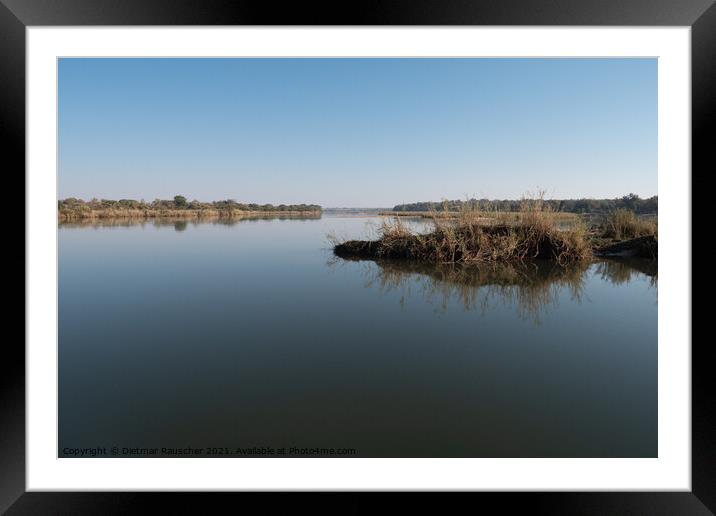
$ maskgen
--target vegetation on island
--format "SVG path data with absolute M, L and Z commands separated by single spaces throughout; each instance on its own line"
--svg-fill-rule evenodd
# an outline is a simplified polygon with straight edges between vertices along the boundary
M 565 219 L 564 214 L 555 211 L 553 202 L 544 200 L 541 194 L 536 198 L 523 198 L 517 210 L 504 213 L 493 209 L 486 211 L 479 204 L 463 203 L 454 215 L 447 218 L 437 211 L 432 212 L 433 231 L 422 234 L 412 232 L 399 216 L 384 220 L 375 240 L 334 241 L 334 253 L 341 257 L 376 259 L 401 259 L 432 263 L 454 263 L 467 264 L 493 262 L 513 262 L 537 259 L 553 260 L 561 266 L 588 260 L 596 256 L 626 255 L 653 258 L 657 256 L 657 221 L 639 218 L 634 212 L 621 208 L 605 215 L 597 225 L 588 226 L 583 218 L 575 215 Z
M 621 240 L 656 235 L 658 229 L 656 219 L 639 218 L 635 213 L 626 209 L 620 208 L 607 215 L 604 219 L 601 225 L 603 237 L 617 240 Z
M 209 202 L 203 202 L 195 200 L 188 201 L 184 196 L 178 195 L 170 200 L 159 199 L 149 202 L 142 200 L 122 199 L 118 200 L 98 199 L 93 199 L 89 201 L 73 198 L 68 198 L 58 201 L 58 216 L 60 221 L 72 221 L 85 219 L 106 218 L 222 218 L 241 217 L 254 214 L 275 214 L 292 215 L 320 214 L 322 210 L 321 206 L 313 204 L 282 204 L 276 205 L 270 204 L 240 203 L 232 199 Z

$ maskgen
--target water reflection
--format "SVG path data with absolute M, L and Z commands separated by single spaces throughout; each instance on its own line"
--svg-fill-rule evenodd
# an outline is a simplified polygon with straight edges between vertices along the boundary
M 550 262 L 542 261 L 502 264 L 484 264 L 467 266 L 456 264 L 429 264 L 400 261 L 381 260 L 372 262 L 363 269 L 366 288 L 377 288 L 384 293 L 397 291 L 401 294 L 400 303 L 404 306 L 411 297 L 418 295 L 443 312 L 447 311 L 452 302 L 456 301 L 467 310 L 478 310 L 483 316 L 498 304 L 513 306 L 519 317 L 539 324 L 543 316 L 553 307 L 559 304 L 560 297 L 567 294 L 572 302 L 581 303 L 583 299 L 587 280 L 593 274 L 615 285 L 627 283 L 639 277 L 648 276 L 651 286 L 657 288 L 657 263 L 649 260 L 608 260 L 592 263 L 583 263 L 562 267 Z
M 658 312 L 647 278 L 619 263 L 568 271 L 542 266 L 466 270 L 458 267 L 345 261 L 338 258 L 330 271 L 324 263 L 334 255 L 324 239 L 327 232 L 360 238 L 367 222 L 381 222 L 379 217 L 325 217 L 320 220 L 273 222 L 239 220 L 229 229 L 219 221 L 142 221 L 105 221 L 58 232 L 58 455 L 67 447 L 240 447 L 355 448 L 357 457 L 656 457 L 658 453 Z M 529 306 L 541 306 L 541 325 L 521 320 L 512 304 L 501 305 L 508 293 Z M 463 309 L 463 298 L 476 310 L 491 290 L 489 316 Z M 448 313 L 441 313 L 443 291 L 453 292 Z M 432 285 L 438 306 L 426 301 Z M 572 288 L 582 304 L 570 302 Z M 104 222 L 132 228 L 99 227 Z
M 123 228 L 136 227 L 168 227 L 173 226 L 176 231 L 180 232 L 186 230 L 189 225 L 196 227 L 203 224 L 233 226 L 241 222 L 255 222 L 265 220 L 320 220 L 323 216 L 319 213 L 314 215 L 301 214 L 261 215 L 253 215 L 226 217 L 181 218 L 130 218 L 126 217 L 118 218 L 99 218 L 78 220 L 74 221 L 58 222 L 58 228 L 96 228 L 119 227 Z
M 596 273 L 603 279 L 617 285 L 628 283 L 642 275 L 648 276 L 652 286 L 657 287 L 658 269 L 658 263 L 654 260 L 630 259 L 621 259 L 617 258 L 602 261 L 597 263 L 595 269 Z

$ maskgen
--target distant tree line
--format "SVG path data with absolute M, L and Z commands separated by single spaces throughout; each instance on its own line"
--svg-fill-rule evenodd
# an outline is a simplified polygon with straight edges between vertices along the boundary
M 58 201 L 58 210 L 125 210 L 129 209 L 136 210 L 219 210 L 254 211 L 258 212 L 293 211 L 307 212 L 322 211 L 322 207 L 314 204 L 282 204 L 276 205 L 270 204 L 240 203 L 232 199 L 209 202 L 202 202 L 195 200 L 189 201 L 184 196 L 178 195 L 170 200 L 155 199 L 149 203 L 143 200 L 123 199 L 118 200 L 94 199 L 87 201 L 71 197 Z
M 553 210 L 561 212 L 578 213 L 587 213 L 604 214 L 613 212 L 618 209 L 626 209 L 638 214 L 658 214 L 658 196 L 641 199 L 637 194 L 629 194 L 623 197 L 612 199 L 568 199 L 562 200 L 552 199 L 543 201 Z M 455 211 L 465 208 L 472 208 L 489 209 L 501 211 L 519 211 L 522 200 L 500 200 L 474 199 L 464 200 L 448 200 L 440 202 L 420 202 L 396 205 L 392 210 L 399 212 Z

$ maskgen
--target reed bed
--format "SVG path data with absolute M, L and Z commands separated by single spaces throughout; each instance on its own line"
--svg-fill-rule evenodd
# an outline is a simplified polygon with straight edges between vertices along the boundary
M 434 231 L 424 234 L 416 234 L 410 231 L 399 217 L 383 221 L 377 241 L 348 241 L 335 245 L 334 250 L 338 256 L 359 256 L 370 258 L 406 259 L 431 263 L 478 263 L 502 261 L 521 261 L 531 259 L 549 259 L 563 265 L 591 258 L 593 249 L 587 239 L 587 228 L 578 218 L 567 228 L 561 227 L 560 218 L 540 196 L 522 199 L 520 212 L 507 214 L 471 206 L 458 212 L 451 218 L 432 216 Z
M 602 237 L 617 240 L 623 240 L 649 236 L 658 237 L 658 227 L 656 219 L 639 218 L 634 212 L 621 208 L 614 211 L 607 216 L 602 225 Z

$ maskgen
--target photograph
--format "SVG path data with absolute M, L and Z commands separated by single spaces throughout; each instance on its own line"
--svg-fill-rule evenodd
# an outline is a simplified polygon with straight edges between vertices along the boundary
M 416 509 L 439 512 L 468 496 L 475 507 L 534 514 L 708 515 L 715 511 L 713 349 L 693 332 L 693 298 L 693 223 L 700 176 L 713 168 L 716 0 L 657 0 L 646 6 L 636 0 L 549 2 L 543 0 L 378 2 L 351 13 L 307 4 L 283 9 L 249 2 L 195 1 L 0 0 L 0 127 L 8 176 L 24 175 L 24 250 L 12 256 L 25 261 L 24 342 L 10 340 L 3 358 L 0 446 L 0 514 L 138 514 L 155 502 L 174 514 L 212 513 L 229 504 L 345 513 L 382 512 L 390 493 L 401 493 L 400 511 Z
M 57 57 L 57 457 L 65 459 L 110 458 L 658 458 L 659 454 L 659 319 L 658 314 L 659 57 Z

